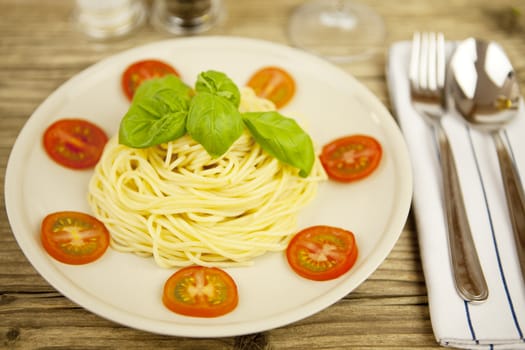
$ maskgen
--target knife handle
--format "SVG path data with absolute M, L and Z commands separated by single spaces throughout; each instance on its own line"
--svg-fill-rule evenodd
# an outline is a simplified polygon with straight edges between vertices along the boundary
M 454 158 L 447 135 L 443 129 L 442 125 L 438 122 L 436 128 L 439 144 L 445 207 L 446 218 L 447 222 L 448 240 L 450 252 L 453 274 L 457 291 L 464 300 L 472 302 L 484 302 L 488 297 L 488 288 L 481 267 L 470 229 Z
M 498 131 L 492 134 L 496 148 L 502 176 L 510 219 L 512 226 L 515 240 L 515 244 L 522 275 L 525 281 L 525 196 L 519 175 L 506 147 Z

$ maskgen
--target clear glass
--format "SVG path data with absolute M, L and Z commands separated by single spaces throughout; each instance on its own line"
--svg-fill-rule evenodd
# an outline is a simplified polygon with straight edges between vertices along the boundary
M 151 22 L 155 28 L 174 34 L 197 34 L 209 30 L 214 26 L 223 18 L 224 12 L 223 6 L 221 0 L 154 0 L 152 5 Z
M 147 16 L 147 9 L 143 0 L 76 0 L 73 18 L 76 27 L 82 32 L 93 39 L 101 40 L 112 39 L 125 36 L 131 33 L 144 24 Z
M 289 18 L 288 29 L 289 42 L 294 46 L 324 57 L 336 62 L 345 62 L 366 59 L 383 47 L 385 36 L 385 28 L 383 20 L 376 12 L 366 5 L 354 2 L 354 0 L 310 0 L 296 7 Z

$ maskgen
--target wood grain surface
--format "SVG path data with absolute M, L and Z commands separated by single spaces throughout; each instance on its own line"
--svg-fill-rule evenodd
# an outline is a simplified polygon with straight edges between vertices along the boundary
M 426 290 L 418 249 L 417 230 L 411 214 L 399 240 L 385 261 L 363 284 L 332 306 L 312 316 L 284 327 L 252 335 L 224 338 L 197 339 L 163 336 L 128 328 L 102 318 L 73 303 L 50 286 L 32 267 L 16 243 L 7 219 L 2 185 L 0 209 L 0 349 L 291 349 L 430 349 L 439 347 L 434 338 L 430 321 Z M 71 20 L 73 0 L 0 0 L 0 182 L 4 183 L 6 166 L 11 148 L 21 128 L 38 105 L 51 93 L 72 76 L 100 60 L 125 49 L 174 36 L 158 32 L 148 24 L 127 38 L 105 43 L 91 41 L 75 30 Z M 508 52 L 516 68 L 522 85 L 525 81 L 525 8 L 522 0 L 442 0 L 438 1 L 418 0 L 389 1 L 385 0 L 360 0 L 376 9 L 384 18 L 387 30 L 387 41 L 379 54 L 365 61 L 340 66 L 368 87 L 387 107 L 391 108 L 385 81 L 386 53 L 391 42 L 410 39 L 414 30 L 442 31 L 448 39 L 461 39 L 472 35 L 499 41 Z M 228 14 L 221 24 L 205 34 L 251 37 L 287 44 L 286 22 L 291 10 L 301 0 L 228 0 L 223 2 Z M 521 16 L 509 10 L 513 6 L 521 10 Z

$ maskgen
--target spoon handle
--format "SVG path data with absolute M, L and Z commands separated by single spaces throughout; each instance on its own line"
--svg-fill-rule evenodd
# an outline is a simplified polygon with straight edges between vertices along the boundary
M 525 197 L 523 187 L 516 169 L 507 149 L 499 133 L 495 131 L 492 135 L 495 143 L 503 181 L 510 218 L 512 224 L 514 235 L 517 253 L 523 277 L 525 280 Z
M 448 139 L 440 123 L 437 123 L 437 131 L 439 143 L 441 168 L 443 173 L 443 185 L 445 206 L 447 221 L 450 253 L 453 272 L 457 291 L 464 300 L 474 302 L 482 302 L 488 298 L 488 288 L 481 267 L 476 249 L 473 240 L 463 199 L 454 158 Z

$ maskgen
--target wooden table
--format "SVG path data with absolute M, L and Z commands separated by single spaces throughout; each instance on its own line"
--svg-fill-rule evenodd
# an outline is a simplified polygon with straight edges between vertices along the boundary
M 0 348 L 13 349 L 151 349 L 155 348 L 190 349 L 418 349 L 437 348 L 430 323 L 425 284 L 420 261 L 416 228 L 411 214 L 399 240 L 388 257 L 362 285 L 332 306 L 312 316 L 284 327 L 252 335 L 217 339 L 193 339 L 158 335 L 125 327 L 97 316 L 66 299 L 44 280 L 32 267 L 16 243 L 7 219 L 2 191 L 0 218 Z M 18 133 L 37 106 L 55 89 L 78 72 L 104 58 L 126 49 L 150 42 L 171 37 L 147 25 L 130 37 L 109 43 L 92 42 L 74 30 L 70 19 L 74 1 L 52 0 L 0 0 L 0 173 L 2 184 L 10 150 Z M 518 6 L 525 12 L 520 0 L 444 0 L 440 1 L 412 0 L 396 1 L 360 0 L 376 8 L 385 19 L 388 36 L 382 53 L 366 61 L 340 65 L 369 88 L 387 107 L 391 107 L 385 81 L 386 52 L 390 43 L 410 38 L 414 30 L 442 31 L 448 39 L 461 39 L 474 34 L 480 37 L 497 40 L 505 47 L 517 69 L 521 83 L 525 83 L 525 13 L 513 27 L 509 7 Z M 287 45 L 285 26 L 289 12 L 302 0 L 226 0 L 227 17 L 223 23 L 206 34 L 253 37 Z

